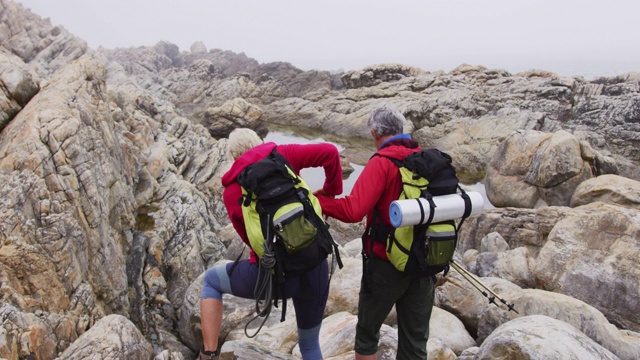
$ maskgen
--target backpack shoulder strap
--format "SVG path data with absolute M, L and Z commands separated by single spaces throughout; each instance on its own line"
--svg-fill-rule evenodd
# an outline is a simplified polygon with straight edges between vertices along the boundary
M 364 239 L 366 235 L 370 240 L 370 246 L 369 253 L 371 257 L 373 254 L 373 245 L 374 241 L 385 243 L 390 235 L 394 233 L 394 228 L 384 225 L 382 221 L 382 217 L 377 208 L 374 207 L 373 213 L 373 217 L 366 228 L 361 238 L 363 242 L 363 256 L 364 254 Z M 402 161 L 376 152 L 369 158 L 371 159 L 377 156 L 388 159 L 399 169 L 403 166 Z
M 236 179 L 246 193 L 243 199 L 242 205 L 246 207 L 250 204 L 255 195 L 262 186 L 264 180 L 277 174 L 278 177 L 285 179 L 290 179 L 296 186 L 300 181 L 287 160 L 277 152 L 276 146 L 267 156 L 260 160 L 246 166 L 239 174 Z
M 400 160 L 390 157 L 389 156 L 380 154 L 376 152 L 376 153 L 373 154 L 370 159 L 377 156 L 380 157 L 385 158 L 389 160 L 395 165 L 399 168 L 403 166 L 403 164 L 402 160 Z

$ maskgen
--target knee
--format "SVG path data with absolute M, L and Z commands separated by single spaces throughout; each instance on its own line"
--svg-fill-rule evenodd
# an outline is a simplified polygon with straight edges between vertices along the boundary
M 226 264 L 225 264 L 207 270 L 204 277 L 203 281 L 203 285 L 201 293 L 201 299 L 209 298 L 216 299 L 222 301 L 222 294 L 226 292 L 230 292 L 230 289 L 228 289 L 229 280 L 226 271 Z

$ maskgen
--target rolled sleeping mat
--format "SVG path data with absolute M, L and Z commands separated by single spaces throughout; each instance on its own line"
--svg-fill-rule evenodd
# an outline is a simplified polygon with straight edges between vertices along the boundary
M 389 209 L 389 215 L 391 223 L 395 227 L 411 226 L 425 223 L 429 220 L 430 208 L 429 201 L 425 198 L 398 200 L 392 202 Z M 438 222 L 442 221 L 462 218 L 465 212 L 465 201 L 460 194 L 447 194 L 449 195 L 434 196 L 432 199 L 435 205 L 434 214 L 432 222 Z M 471 204 L 471 211 L 469 216 L 480 214 L 484 208 L 484 197 L 478 192 L 469 191 L 465 193 L 469 196 Z

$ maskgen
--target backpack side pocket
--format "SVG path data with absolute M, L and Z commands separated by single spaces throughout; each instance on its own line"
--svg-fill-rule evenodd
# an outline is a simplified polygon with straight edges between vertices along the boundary
M 441 223 L 437 224 L 432 224 L 428 229 L 426 234 L 427 238 L 426 246 L 427 248 L 427 255 L 425 261 L 427 266 L 444 266 L 448 265 L 450 260 L 453 258 L 457 243 L 457 236 L 454 225 L 446 223 Z
M 305 216 L 304 207 L 302 203 L 298 202 L 292 202 L 281 207 L 274 213 L 273 225 L 277 235 L 282 239 L 285 249 L 289 253 L 296 252 L 305 248 L 311 244 L 317 237 L 317 229 Z

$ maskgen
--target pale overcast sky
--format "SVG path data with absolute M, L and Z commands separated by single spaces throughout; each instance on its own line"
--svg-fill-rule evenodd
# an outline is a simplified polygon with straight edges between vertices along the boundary
M 441 70 L 448 71 L 464 63 L 508 70 L 513 73 L 531 69 L 549 70 L 565 76 L 582 75 L 589 79 L 598 76 L 610 76 L 640 69 L 640 0 L 446 0 L 438 1 L 416 0 L 238 0 L 232 1 L 194 0 L 15 0 L 42 17 L 49 17 L 54 25 L 61 25 L 94 48 L 101 46 L 108 48 L 152 45 L 162 40 L 177 44 L 181 50 L 188 50 L 195 41 L 202 41 L 207 47 L 242 52 L 260 62 L 286 61 L 301 69 L 346 70 L 358 69 L 372 64 L 392 62 L 416 66 L 429 71 Z

